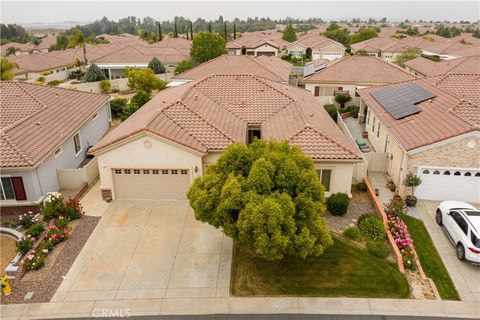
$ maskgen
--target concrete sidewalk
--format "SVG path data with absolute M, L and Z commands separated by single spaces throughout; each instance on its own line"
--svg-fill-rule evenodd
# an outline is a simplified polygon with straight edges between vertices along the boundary
M 60 302 L 36 304 L 10 305 L 0 305 L 0 314 L 2 319 L 39 319 L 56 318 L 122 316 L 169 315 L 202 314 L 333 314 L 368 315 L 410 316 L 450 317 L 479 319 L 480 311 L 480 304 L 475 302 L 436 301 L 428 300 L 341 298 L 304 298 L 284 297 L 282 298 L 208 298 L 186 299 L 150 299 L 128 300 L 106 300 L 75 302 Z

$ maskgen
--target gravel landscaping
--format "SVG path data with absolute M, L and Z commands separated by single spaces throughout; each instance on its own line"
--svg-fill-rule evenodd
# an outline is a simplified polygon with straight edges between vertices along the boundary
M 327 211 L 326 210 L 325 217 L 326 221 L 330 231 L 337 233 L 341 233 L 343 230 L 351 225 L 355 225 L 358 218 L 361 215 L 368 212 L 374 212 L 375 210 L 373 205 L 367 193 L 359 191 L 353 190 L 352 193 L 352 197 L 347 213 L 343 216 L 334 216 Z
M 85 216 L 83 218 L 71 224 L 74 229 L 70 238 L 66 241 L 58 245 L 55 250 L 46 260 L 45 267 L 39 270 L 31 271 L 27 272 L 21 281 L 13 284 L 12 293 L 10 296 L 2 297 L 1 304 L 38 303 L 49 302 L 52 297 L 63 280 L 63 278 L 67 273 L 99 221 L 101 217 Z M 33 296 L 28 301 L 23 298 L 29 292 L 33 292 Z

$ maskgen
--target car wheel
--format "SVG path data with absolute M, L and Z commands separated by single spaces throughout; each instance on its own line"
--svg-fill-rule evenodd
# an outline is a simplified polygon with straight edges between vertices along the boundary
M 465 249 L 463 245 L 462 244 L 458 244 L 456 248 L 456 255 L 458 259 L 462 261 L 465 260 Z
M 442 213 L 441 210 L 438 209 L 436 212 L 436 223 L 441 226 L 443 225 L 442 217 Z

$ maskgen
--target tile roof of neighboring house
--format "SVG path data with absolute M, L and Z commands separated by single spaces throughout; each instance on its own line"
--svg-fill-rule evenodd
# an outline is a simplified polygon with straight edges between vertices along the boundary
M 416 105 L 422 112 L 397 120 L 394 119 L 388 111 L 381 105 L 377 101 L 370 93 L 379 87 L 372 87 L 359 90 L 360 95 L 368 107 L 371 108 L 381 121 L 395 137 L 404 148 L 408 151 L 448 139 L 453 137 L 480 129 L 480 106 L 459 98 L 449 93 L 440 87 L 433 84 L 431 79 L 424 78 L 411 81 L 388 85 L 386 87 L 395 88 L 413 82 L 430 92 L 434 93 L 436 97 Z
M 391 50 L 390 48 L 395 46 L 395 50 L 404 50 L 404 47 L 398 47 L 399 43 L 397 39 L 393 39 L 388 37 L 376 37 L 360 42 L 351 45 L 352 51 L 355 52 L 361 50 L 365 50 L 368 52 L 396 52 Z
M 189 54 L 176 48 L 159 46 L 137 45 L 136 46 L 128 45 L 116 51 L 107 54 L 96 59 L 92 59 L 92 62 L 99 64 L 108 64 L 112 63 L 121 64 L 133 64 L 137 63 L 142 64 L 148 64 L 152 58 L 156 57 L 163 63 L 176 63 L 189 58 Z
M 412 60 L 406 62 L 406 66 L 428 77 L 433 76 L 450 73 L 469 74 L 480 74 L 480 54 L 475 56 L 467 57 L 463 57 L 455 59 L 436 62 L 422 57 L 418 57 Z
M 235 142 L 245 142 L 248 124 L 261 125 L 262 135 L 265 139 L 288 140 L 300 147 L 313 158 L 319 160 L 344 160 L 359 161 L 361 157 L 354 143 L 342 133 L 323 108 L 320 107 L 312 95 L 307 91 L 251 75 L 214 75 L 162 91 L 117 128 L 101 140 L 92 150 L 95 152 L 138 133 L 150 132 L 205 154 L 209 151 L 225 149 L 228 144 Z
M 14 56 L 8 57 L 9 61 L 17 63 L 19 65 L 19 69 L 15 69 L 15 74 L 22 74 L 30 72 L 40 72 L 57 68 L 68 66 L 73 64 L 75 60 L 72 60 L 52 54 L 50 53 L 37 53 L 29 55 L 21 56 Z
M 1 91 L 0 100 L 0 112 L 2 116 L 0 120 L 0 167 L 4 168 L 11 167 L 27 167 L 34 166 L 46 156 L 59 146 L 62 141 L 70 136 L 99 109 L 108 102 L 109 96 L 46 86 L 10 81 L 1 81 L 0 86 Z
M 320 70 L 305 78 L 305 83 L 347 83 L 380 84 L 391 83 L 415 79 L 415 77 L 397 66 L 389 63 L 379 58 L 370 56 L 347 56 L 329 64 L 326 68 Z
M 258 57 L 243 55 L 223 55 L 218 57 L 177 75 L 173 77 L 174 79 L 193 80 L 197 80 L 205 77 L 206 76 L 217 74 L 251 74 L 274 81 L 281 82 L 287 82 L 293 66 L 289 63 L 276 57 L 272 57 L 262 56 Z
M 449 74 L 443 77 L 438 81 L 436 81 L 436 85 L 446 91 L 460 98 L 465 99 L 473 103 L 480 109 L 480 71 L 475 74 Z
M 300 45 L 306 48 L 310 48 L 316 50 L 320 50 L 328 46 L 333 45 L 340 46 L 338 47 L 345 48 L 342 44 L 338 42 L 318 34 L 305 34 L 307 35 L 300 36 L 297 41 L 296 41 L 292 43 L 287 47 L 292 47 L 296 45 Z
M 20 50 L 22 52 L 27 52 L 32 51 L 36 49 L 38 50 L 42 50 L 49 49 L 51 45 L 55 44 L 56 42 L 56 36 L 52 35 L 48 35 L 43 38 L 40 39 L 41 43 L 37 46 L 36 46 L 29 42 L 28 43 L 24 43 L 10 42 L 0 46 L 0 51 L 3 55 L 3 52 L 7 50 L 8 48 L 13 47 Z
M 234 40 L 229 41 L 226 45 L 227 49 L 240 49 L 244 47 L 248 49 L 253 49 L 257 48 L 265 43 L 276 48 L 280 49 L 286 46 L 290 43 L 282 39 L 282 33 L 274 31 L 263 31 L 261 32 L 247 32 L 243 33 L 240 37 Z

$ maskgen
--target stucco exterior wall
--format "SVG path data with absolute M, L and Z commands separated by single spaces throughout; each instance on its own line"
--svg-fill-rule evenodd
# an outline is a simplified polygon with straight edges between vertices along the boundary
M 184 168 L 188 169 L 191 174 L 191 182 L 196 177 L 203 174 L 202 155 L 181 146 L 155 136 L 150 134 L 143 134 L 139 136 L 102 153 L 97 155 L 102 190 L 112 190 L 113 199 L 115 199 L 115 194 L 112 169 L 118 168 L 173 169 Z M 194 171 L 197 167 L 197 172 Z
M 353 173 L 353 163 L 345 163 L 323 162 L 315 162 L 315 169 L 324 169 L 331 170 L 331 178 L 330 191 L 325 193 L 326 198 L 331 194 L 341 192 L 346 193 L 351 197 L 351 189 Z
M 277 56 L 278 56 L 278 49 L 267 44 L 265 44 L 259 47 L 254 49 L 254 56 L 257 56 L 259 53 L 264 52 L 274 52 L 274 55 Z M 248 49 L 247 51 L 249 51 Z
M 317 83 L 305 83 L 305 89 L 309 91 L 314 95 L 315 93 L 315 87 L 319 85 L 320 89 L 319 96 L 314 96 L 321 105 L 333 103 L 339 105 L 335 102 L 333 93 L 337 88 L 342 87 L 342 90 L 347 90 L 352 98 L 352 100 L 347 103 L 346 102 L 346 106 L 355 105 L 359 105 L 360 101 L 360 97 L 355 96 L 357 85 L 349 84 L 340 84 L 342 83 L 337 84 Z

